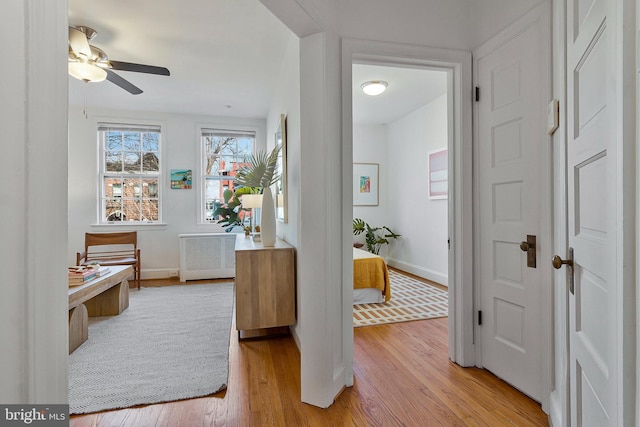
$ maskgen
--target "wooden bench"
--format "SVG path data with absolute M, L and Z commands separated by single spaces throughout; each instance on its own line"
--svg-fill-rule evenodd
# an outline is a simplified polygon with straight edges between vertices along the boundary
M 110 272 L 103 276 L 96 278 L 78 286 L 69 287 L 68 291 L 69 303 L 69 353 L 71 353 L 88 339 L 88 316 L 110 316 L 119 314 L 129 307 L 129 286 L 127 279 L 133 272 L 133 268 L 129 266 L 110 266 Z

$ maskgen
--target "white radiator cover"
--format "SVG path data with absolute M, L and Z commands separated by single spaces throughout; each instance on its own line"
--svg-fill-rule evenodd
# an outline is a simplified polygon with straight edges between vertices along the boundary
M 235 249 L 236 233 L 200 233 L 198 234 L 179 234 L 180 250 L 180 281 L 221 278 L 235 278 Z

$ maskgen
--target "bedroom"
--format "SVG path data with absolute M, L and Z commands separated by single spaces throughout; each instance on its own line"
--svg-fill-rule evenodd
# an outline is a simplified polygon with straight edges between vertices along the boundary
M 448 165 L 445 151 L 449 144 L 449 127 L 447 100 L 447 72 L 442 70 L 353 63 L 353 131 L 354 197 L 353 217 L 361 219 L 372 227 L 385 226 L 402 237 L 388 239 L 390 243 L 381 245 L 380 254 L 390 266 L 444 286 L 448 286 L 448 207 L 446 182 Z M 369 81 L 384 81 L 387 89 L 379 95 L 371 96 L 364 93 L 361 86 Z M 361 169 L 364 173 L 371 172 L 372 185 L 363 189 L 358 183 Z M 441 161 L 440 170 L 436 171 L 429 164 L 429 158 Z M 354 236 L 354 242 L 364 243 L 364 233 Z M 437 182 L 430 181 L 429 176 L 441 177 Z

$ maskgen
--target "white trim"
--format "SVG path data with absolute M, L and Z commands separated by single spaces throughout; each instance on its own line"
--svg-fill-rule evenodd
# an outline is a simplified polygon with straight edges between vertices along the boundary
M 552 172 L 553 176 L 553 254 L 565 253 L 568 246 L 567 229 L 567 193 L 566 170 L 566 139 L 567 135 L 566 122 L 566 21 L 566 5 L 564 1 L 552 0 L 552 9 L 552 98 L 559 99 L 560 111 L 560 123 L 552 138 L 553 158 Z M 553 304 L 552 370 L 553 380 L 550 391 L 549 418 L 552 426 L 568 426 L 570 418 L 569 393 L 569 333 L 568 302 L 566 284 L 566 272 L 560 270 L 553 274 L 552 288 L 554 293 Z
M 541 271 L 540 315 L 541 323 L 541 369 L 543 377 L 542 384 L 542 410 L 549 413 L 549 401 L 552 388 L 553 372 L 552 368 L 553 358 L 553 304 L 553 278 L 549 261 L 551 256 L 553 205 L 551 137 L 547 137 L 541 151 L 540 192 L 541 196 L 539 201 L 540 209 L 540 235 L 538 239 L 540 250 L 540 259 L 537 266 Z M 549 20 L 549 4 L 545 1 L 540 3 L 516 21 L 474 51 L 473 79 L 474 87 L 478 85 L 478 64 L 479 60 L 501 47 L 537 23 L 541 22 L 544 38 L 539 41 L 547 51 L 543 51 L 543 57 L 547 62 L 544 67 L 546 74 L 542 76 L 544 83 L 544 103 L 539 108 L 544 109 L 547 101 L 551 99 L 551 94 Z M 478 164 L 479 160 L 478 150 L 474 150 L 474 212 L 480 212 Z M 482 367 L 482 336 L 477 320 L 474 324 L 476 340 L 476 366 Z M 480 218 L 477 214 L 474 219 L 474 248 L 476 254 L 480 252 Z M 475 293 L 475 307 L 481 308 L 479 268 L 474 273 Z M 474 104 L 474 140 L 477 141 L 479 136 L 478 105 Z
M 351 181 L 352 173 L 352 100 L 351 96 L 352 74 L 352 62 L 441 69 L 448 71 L 449 155 L 449 233 L 452 248 L 449 252 L 449 308 L 449 358 L 462 366 L 474 365 L 472 277 L 472 177 L 471 173 L 472 155 L 472 122 L 471 101 L 465 94 L 471 94 L 471 54 L 465 51 L 351 39 L 343 39 L 342 47 L 343 135 L 343 200 L 348 200 L 352 195 Z M 351 326 L 353 271 L 351 252 L 345 249 L 343 259 L 343 296 L 344 318 L 349 320 L 349 325 L 345 320 L 344 333 L 348 337 Z M 352 206 L 343 210 L 344 248 L 351 246 Z
M 144 118 L 124 118 L 118 115 L 92 115 L 86 120 L 90 120 L 93 131 L 96 136 L 96 169 L 95 173 L 96 185 L 95 207 L 96 223 L 91 226 L 101 226 L 111 228 L 122 226 L 128 227 L 135 226 L 140 226 L 163 225 L 163 199 L 167 186 L 165 181 L 168 180 L 169 172 L 166 168 L 168 162 L 164 160 L 167 143 L 167 122 L 163 120 Z M 159 159 L 160 165 L 158 174 L 148 176 L 158 177 L 158 220 L 149 222 L 135 221 L 126 221 L 130 224 L 125 225 L 119 222 L 109 223 L 102 220 L 102 200 L 103 191 L 102 187 L 103 183 L 102 164 L 104 153 L 103 146 L 104 142 L 100 137 L 99 124 L 127 125 L 156 127 L 160 127 Z

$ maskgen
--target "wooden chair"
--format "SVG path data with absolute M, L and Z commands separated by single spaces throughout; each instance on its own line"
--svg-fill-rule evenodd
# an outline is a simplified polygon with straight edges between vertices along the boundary
M 141 269 L 140 250 L 137 246 L 137 232 L 104 233 L 85 233 L 85 247 L 83 252 L 77 252 L 77 266 L 93 263 L 97 263 L 103 266 L 126 265 L 132 265 L 134 272 L 134 279 L 137 283 L 137 288 L 140 289 L 140 273 Z

